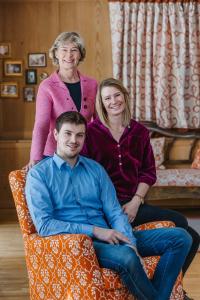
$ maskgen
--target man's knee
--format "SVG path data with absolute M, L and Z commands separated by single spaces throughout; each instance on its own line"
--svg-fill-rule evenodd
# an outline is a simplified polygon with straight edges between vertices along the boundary
M 180 245 L 180 244 L 186 248 L 184 249 L 190 249 L 192 244 L 192 238 L 190 234 L 184 229 L 183 228 L 179 228 L 175 227 L 177 228 L 173 228 L 174 237 L 177 243 Z
M 127 246 L 124 246 L 123 256 L 121 258 L 119 264 L 120 270 L 118 271 L 126 271 L 124 272 L 131 270 L 132 272 L 137 270 L 140 265 L 140 260 L 139 258 L 133 249 Z

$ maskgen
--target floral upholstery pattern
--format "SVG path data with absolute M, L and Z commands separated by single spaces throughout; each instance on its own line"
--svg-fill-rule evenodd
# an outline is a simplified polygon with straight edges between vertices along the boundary
M 37 233 L 31 219 L 26 203 L 24 192 L 25 179 L 26 175 L 23 170 L 18 170 L 10 173 L 9 180 L 15 203 L 19 221 L 24 240 L 25 255 L 28 274 L 31 300 L 136 300 L 131 296 L 126 288 L 121 281 L 117 273 L 107 269 L 100 268 L 92 245 L 92 241 L 88 236 L 81 234 L 68 234 L 56 235 L 48 237 L 40 237 Z M 171 296 L 170 300 L 183 300 L 182 275 L 179 274 Z M 147 230 L 152 228 L 169 227 L 174 225 L 170 222 L 165 221 L 163 222 L 154 222 L 139 226 L 134 230 Z M 146 257 L 144 260 L 150 278 L 152 278 L 154 271 L 160 257 Z
M 193 164 L 192 162 L 191 168 L 198 169 L 200 169 L 200 148 L 199 148 L 196 153 L 194 159 Z
M 157 170 L 157 180 L 154 186 L 174 186 L 193 187 L 200 186 L 200 170 L 196 169 L 166 169 L 164 170 Z
M 153 150 L 155 161 L 156 169 L 165 169 L 165 166 L 163 165 L 164 161 L 165 147 L 165 137 L 161 137 L 157 138 L 151 138 L 150 142 Z

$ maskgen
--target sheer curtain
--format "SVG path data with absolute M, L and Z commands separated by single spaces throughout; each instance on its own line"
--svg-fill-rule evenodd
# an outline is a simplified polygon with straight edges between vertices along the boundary
M 195 2 L 183 2 L 153 1 L 115 1 L 109 0 L 109 5 L 110 21 L 112 40 L 113 76 L 123 81 L 124 85 L 128 88 L 130 94 L 133 116 L 136 120 L 156 122 L 160 126 L 164 128 L 200 128 L 200 4 Z

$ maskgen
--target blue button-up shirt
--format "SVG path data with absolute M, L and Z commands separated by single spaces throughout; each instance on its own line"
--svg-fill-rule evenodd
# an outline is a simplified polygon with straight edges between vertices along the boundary
M 57 155 L 55 153 L 53 157 L 46 158 L 36 165 L 28 172 L 25 190 L 27 202 L 32 219 L 40 236 L 45 236 L 68 233 L 85 234 L 93 237 L 93 230 L 94 226 L 105 228 L 111 228 L 119 231 L 129 238 L 132 245 L 137 244 L 132 229 L 128 221 L 127 215 L 124 214 L 118 201 L 114 187 L 103 167 L 93 160 L 80 156 L 76 164 L 73 168 L 65 161 Z

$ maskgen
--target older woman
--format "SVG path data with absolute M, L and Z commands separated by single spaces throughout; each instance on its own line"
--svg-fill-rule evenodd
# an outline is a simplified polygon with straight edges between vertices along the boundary
M 35 122 L 33 132 L 31 149 L 30 160 L 26 168 L 27 170 L 39 161 L 45 156 L 50 156 L 54 153 L 56 145 L 53 134 L 53 130 L 55 127 L 55 120 L 60 114 L 66 111 L 79 111 L 89 122 L 94 114 L 94 106 L 97 88 L 97 81 L 82 74 L 78 70 L 79 63 L 85 59 L 86 52 L 83 40 L 78 33 L 72 32 L 63 32 L 57 37 L 49 51 L 49 55 L 52 60 L 53 64 L 57 66 L 57 70 L 48 78 L 43 81 L 40 85 L 38 91 L 36 103 L 36 109 Z
M 110 78 L 101 82 L 98 90 L 96 102 L 96 109 L 99 117 L 92 122 L 88 126 L 86 141 L 82 154 L 87 156 L 99 162 L 104 166 L 116 188 L 117 194 L 124 211 L 128 216 L 130 222 L 133 226 L 152 221 L 167 220 L 171 220 L 179 227 L 186 229 L 192 237 L 193 243 L 183 267 L 183 272 L 185 273 L 196 253 L 198 248 L 200 239 L 198 234 L 189 226 L 185 217 L 181 214 L 172 210 L 163 209 L 144 203 L 145 196 L 151 185 L 155 184 L 156 176 L 155 163 L 148 130 L 144 126 L 132 119 L 129 104 L 129 96 L 127 91 L 120 81 Z M 186 294 L 184 299 L 190 299 Z

